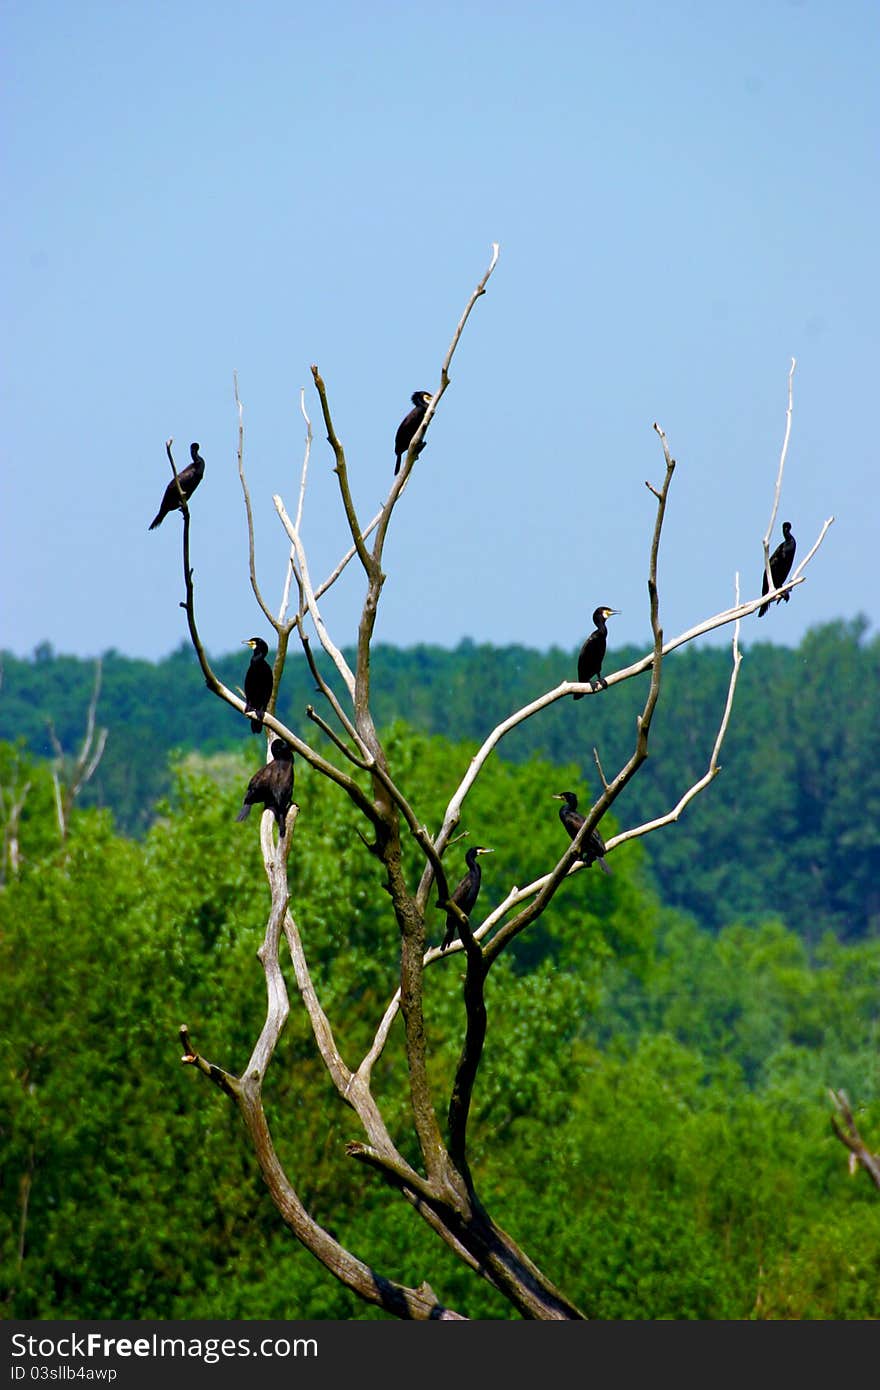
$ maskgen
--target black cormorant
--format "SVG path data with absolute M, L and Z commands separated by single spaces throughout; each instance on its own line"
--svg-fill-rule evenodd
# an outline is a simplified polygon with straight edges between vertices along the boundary
M 792 566 L 796 549 L 796 541 L 791 532 L 791 522 L 785 521 L 782 528 L 784 539 L 770 556 L 769 565 L 773 587 L 778 588 L 787 578 Z M 766 594 L 768 590 L 767 572 L 765 567 L 762 584 L 762 594 Z M 777 604 L 782 600 L 789 601 L 791 591 L 786 591 L 776 599 Z M 763 616 L 771 605 L 768 603 L 761 606 L 757 616 Z
M 467 917 L 474 907 L 480 888 L 481 880 L 481 869 L 477 860 L 480 855 L 495 851 L 481 846 L 469 848 L 464 858 L 469 869 L 450 895 L 450 901 L 456 904 Z M 454 913 L 447 911 L 446 931 L 441 948 L 444 952 L 459 933 L 459 921 Z M 442 906 L 438 901 L 437 906 Z
M 568 791 L 553 795 L 555 799 L 563 800 L 565 804 L 559 811 L 559 817 L 571 840 L 573 840 L 586 820 L 577 810 L 578 800 L 574 793 Z M 597 861 L 606 874 L 610 875 L 611 871 L 604 858 L 606 846 L 596 828 L 581 844 L 578 858 L 588 867 Z
M 395 438 L 395 446 L 396 462 L 394 471 L 395 475 L 399 472 L 402 458 L 406 453 L 414 436 L 422 421 L 432 398 L 432 393 L 424 391 L 415 391 L 411 397 L 414 407 L 406 416 L 398 427 Z M 426 445 L 423 437 L 416 452 L 416 458 Z
M 589 682 L 594 692 L 597 687 L 604 688 L 608 683 L 601 678 L 601 667 L 605 655 L 607 638 L 606 619 L 620 612 L 608 607 L 600 607 L 593 612 L 592 619 L 596 629 L 587 637 L 582 646 L 578 657 L 577 672 L 579 682 Z M 572 697 L 576 700 L 583 698 L 583 693 L 575 693 Z
M 236 817 L 237 822 L 248 818 L 252 804 L 262 803 L 265 809 L 273 811 L 280 837 L 284 836 L 287 812 L 291 806 L 294 782 L 293 751 L 283 739 L 275 738 L 271 745 L 272 761 L 261 767 L 249 781 L 242 806 Z
M 244 640 L 243 644 L 252 648 L 252 656 L 244 678 L 245 714 L 252 712 L 256 716 L 250 719 L 252 733 L 259 733 L 263 726 L 262 720 L 271 698 L 273 687 L 273 676 L 272 669 L 266 660 L 268 649 L 267 643 L 259 636 Z
M 199 453 L 199 445 L 196 441 L 190 447 L 192 462 L 177 475 L 166 487 L 158 513 L 151 523 L 149 529 L 158 527 L 166 515 L 173 510 L 182 508 L 178 483 L 185 499 L 189 499 L 201 481 L 205 471 L 205 462 Z

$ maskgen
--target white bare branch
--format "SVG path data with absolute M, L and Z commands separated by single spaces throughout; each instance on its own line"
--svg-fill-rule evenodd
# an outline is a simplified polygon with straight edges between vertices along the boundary
M 508 733 L 526 720 L 557 701 L 577 692 L 594 698 L 604 693 L 593 691 L 589 684 L 572 681 L 565 681 L 510 715 L 492 730 L 470 762 L 467 772 L 448 803 L 442 827 L 435 840 L 438 853 L 442 853 L 452 832 L 460 820 L 462 805 L 491 753 Z M 757 610 L 766 600 L 766 595 L 745 602 L 713 615 L 666 642 L 661 646 L 663 656 L 705 634 L 731 623 L 736 623 Z M 653 652 L 634 663 L 606 677 L 608 689 L 647 670 L 653 663 Z M 825 522 L 818 538 L 794 576 L 779 589 L 781 593 L 804 581 L 803 571 L 818 549 L 834 517 Z
M 706 773 L 687 790 L 669 813 L 610 838 L 605 844 L 608 852 L 631 839 L 639 838 L 679 819 L 686 806 L 710 784 L 721 769 L 718 760 L 731 716 L 742 655 L 739 649 L 740 618 L 735 621 L 732 643 L 732 668 L 725 706 Z M 739 573 L 735 577 L 735 592 L 737 607 L 739 604 Z
M 305 550 L 300 535 L 290 518 L 279 495 L 275 494 L 273 498 L 274 505 L 296 553 L 298 570 L 305 598 L 307 610 L 312 619 L 321 644 L 334 663 L 353 701 L 355 690 L 355 677 L 341 651 L 332 640 L 321 616 L 316 597 L 311 584 Z
M 770 517 L 763 541 L 764 565 L 769 590 L 774 590 L 770 570 L 770 543 L 773 533 L 781 495 L 783 476 L 791 431 L 793 407 L 793 377 L 797 360 L 792 356 L 788 380 L 788 398 L 784 436 L 780 456 Z
M 238 420 L 237 462 L 239 477 L 245 504 L 248 539 L 248 555 L 250 584 L 258 605 L 269 623 L 277 633 L 279 629 L 279 624 L 263 597 L 257 580 L 255 558 L 255 544 L 252 506 L 243 463 L 243 407 L 239 394 L 237 372 L 233 372 L 234 396 Z

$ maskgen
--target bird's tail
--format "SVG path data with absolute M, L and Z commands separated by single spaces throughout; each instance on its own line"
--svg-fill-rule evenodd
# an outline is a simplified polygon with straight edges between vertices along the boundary
M 163 518 L 164 514 L 160 511 L 153 520 L 150 525 L 148 529 L 150 530 L 154 529 L 159 526 Z
M 599 856 L 596 861 L 605 874 L 611 876 L 612 872 L 606 861 L 603 857 Z
M 446 931 L 441 946 L 441 950 L 444 951 L 451 945 L 455 938 L 457 933 L 457 924 L 454 918 L 450 917 L 447 921 Z
M 259 733 L 263 727 L 262 719 L 258 718 L 251 718 L 250 723 L 251 731 L 255 734 Z
M 573 693 L 573 700 L 579 700 L 584 698 L 584 692 Z
M 770 605 L 768 604 L 764 604 L 759 608 L 758 613 L 758 617 L 763 617 L 766 613 Z
M 237 822 L 241 822 L 247 819 L 250 813 L 251 807 L 251 803 L 245 803 L 241 808 L 235 818 Z

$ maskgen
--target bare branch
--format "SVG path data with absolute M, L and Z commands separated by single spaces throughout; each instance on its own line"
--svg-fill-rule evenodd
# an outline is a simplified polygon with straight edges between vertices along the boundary
M 589 684 L 565 681 L 513 713 L 494 728 L 471 760 L 465 776 L 449 802 L 442 827 L 435 839 L 435 846 L 440 854 L 445 849 L 449 836 L 459 822 L 463 803 L 491 753 L 508 733 L 539 712 L 575 692 L 581 692 L 587 696 L 595 695 Z M 678 648 L 709 632 L 747 617 L 766 601 L 766 596 L 759 596 L 716 614 L 662 644 L 661 654 L 663 658 Z M 608 688 L 639 675 L 651 669 L 655 660 L 653 651 L 631 665 L 605 677 Z M 816 542 L 798 569 L 797 575 L 780 588 L 780 592 L 803 582 L 802 571 L 815 554 L 834 518 L 830 517 L 824 524 Z
M 637 719 L 637 737 L 633 753 L 608 787 L 604 789 L 586 817 L 576 840 L 548 877 L 548 881 L 532 902 L 498 930 L 485 948 L 484 957 L 488 969 L 512 939 L 541 914 L 568 873 L 575 844 L 582 843 L 623 790 L 647 757 L 649 732 L 659 695 L 663 652 L 663 635 L 659 620 L 659 606 L 657 580 L 659 548 L 669 490 L 676 465 L 669 451 L 665 435 L 656 422 L 654 428 L 662 442 L 666 466 L 666 475 L 659 493 L 649 561 L 648 589 L 651 626 L 654 639 L 651 657 L 651 677 L 649 690 L 642 713 Z
M 497 263 L 500 249 L 499 243 L 492 243 L 492 257 L 486 271 L 471 295 L 454 333 L 441 368 L 440 383 L 411 442 L 399 472 L 394 478 L 384 507 L 378 516 L 378 530 L 372 553 L 377 566 L 381 566 L 382 557 L 387 530 L 395 504 L 404 489 L 425 433 L 450 382 L 449 367 L 471 312 L 478 299 L 485 293 L 488 281 Z
M 344 450 L 336 434 L 331 417 L 325 384 L 316 365 L 312 365 L 311 371 L 318 392 L 327 433 L 336 461 L 335 470 L 338 480 L 345 514 L 356 552 L 369 579 L 373 579 L 376 569 L 376 564 L 364 544 L 361 528 L 351 494 Z
M 355 678 L 341 651 L 333 642 L 321 616 L 311 584 L 306 557 L 300 536 L 289 517 L 280 496 L 276 494 L 273 499 L 276 510 L 295 550 L 299 572 L 308 611 L 322 645 L 327 652 L 344 682 L 353 701 L 355 694 Z
M 450 382 L 449 367 L 469 316 L 476 302 L 486 291 L 486 286 L 498 260 L 500 248 L 498 243 L 492 243 L 492 256 L 489 266 L 471 296 L 460 319 L 441 368 L 441 382 L 411 443 L 399 474 L 395 477 L 387 501 L 355 539 L 355 543 L 343 556 L 328 576 L 315 590 L 315 597 L 320 598 L 335 582 L 354 556 L 359 553 L 358 540 L 365 541 L 380 523 L 384 522 L 383 529 L 374 547 L 373 557 L 380 565 L 385 534 L 395 502 L 404 489 L 417 451 L 441 398 Z
M 733 663 L 725 705 L 706 773 L 685 792 L 671 812 L 611 838 L 606 842 L 606 849 L 610 851 L 629 840 L 637 838 L 678 820 L 686 806 L 710 784 L 721 769 L 717 761 L 729 724 L 742 656 L 738 647 L 740 620 L 736 619 L 732 644 Z M 739 574 L 735 578 L 735 589 L 737 606 L 739 602 Z
M 102 758 L 109 732 L 105 727 L 95 732 L 96 711 L 102 683 L 102 661 L 99 657 L 96 662 L 94 685 L 88 708 L 84 738 L 78 755 L 70 761 L 66 758 L 51 719 L 47 719 L 47 727 L 55 758 L 51 773 L 52 777 L 56 814 L 62 839 L 67 835 L 71 813 L 75 799 L 94 774 Z
M 354 743 L 360 748 L 364 759 L 370 758 L 369 749 L 361 739 L 354 725 L 342 707 L 331 687 L 327 684 L 320 672 L 315 661 L 308 636 L 300 628 L 300 639 L 311 672 L 315 680 L 317 689 L 327 700 L 345 730 Z
M 248 536 L 248 551 L 250 584 L 256 600 L 265 617 L 276 632 L 279 630 L 279 624 L 263 597 L 256 577 L 254 527 L 251 500 L 243 463 L 243 408 L 239 394 L 237 372 L 233 372 L 234 396 L 238 418 L 238 434 L 237 455 L 238 471 L 245 504 Z
M 295 529 L 297 533 L 301 531 L 311 447 L 313 437 L 311 421 L 306 409 L 305 400 L 305 391 L 301 388 L 300 397 L 300 408 L 306 424 L 306 442 L 301 474 L 300 486 L 295 523 Z
M 846 1093 L 841 1090 L 829 1092 L 833 1104 L 842 1121 L 842 1125 L 832 1114 L 831 1121 L 832 1129 L 837 1137 L 849 1150 L 852 1157 L 851 1167 L 862 1165 L 876 1187 L 880 1188 L 880 1155 L 873 1153 L 864 1142 L 856 1125 Z
M 772 506 L 767 529 L 763 539 L 764 565 L 769 591 L 775 591 L 770 570 L 770 543 L 773 533 L 781 495 L 782 483 L 791 430 L 793 407 L 793 377 L 797 360 L 792 356 L 788 380 L 788 398 L 784 436 L 779 462 Z

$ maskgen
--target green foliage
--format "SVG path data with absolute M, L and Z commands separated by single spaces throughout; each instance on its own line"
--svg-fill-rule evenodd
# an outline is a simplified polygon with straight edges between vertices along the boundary
M 594 1318 L 877 1317 L 878 1196 L 863 1174 L 848 1176 L 845 1152 L 829 1131 L 828 1086 L 847 1089 L 869 1143 L 880 1133 L 877 991 L 880 943 L 841 944 L 828 934 L 811 949 L 787 919 L 730 925 L 713 937 L 656 901 L 638 844 L 613 855 L 611 879 L 592 869 L 577 873 L 488 978 L 488 1042 L 474 1097 L 470 1161 L 486 1205 L 558 1284 Z M 22 816 L 23 864 L 0 891 L 0 1171 L 0 1275 L 7 1314 L 23 1318 L 372 1317 L 289 1236 L 265 1191 L 232 1104 L 179 1059 L 178 1025 L 186 1021 L 198 1050 L 229 1070 L 243 1070 L 264 1015 L 264 980 L 256 957 L 269 907 L 255 825 L 233 819 L 263 746 L 256 738 L 237 752 L 182 761 L 173 790 L 141 843 L 119 838 L 105 813 L 76 810 L 63 845 L 47 812 L 45 768 L 27 765 L 20 751 L 0 749 L 2 764 L 35 784 Z M 343 1153 L 358 1126 L 323 1074 L 291 980 L 292 1013 L 268 1077 L 267 1110 L 280 1156 L 314 1216 L 384 1274 L 415 1284 L 427 1277 L 441 1297 L 475 1317 L 510 1317 L 509 1306 L 449 1253 L 408 1206 Z M 356 1066 L 394 989 L 398 939 L 378 865 L 355 833 L 346 798 L 298 763 L 290 897 L 317 985 L 347 1062 Z M 469 841 L 491 845 L 476 917 L 553 864 L 567 843 L 551 793 L 567 785 L 587 792 L 579 771 L 531 758 L 517 765 L 494 758 L 464 806 L 461 841 L 446 853 L 453 878 Z M 420 817 L 433 828 L 475 748 L 393 727 L 386 738 L 390 761 Z M 440 1099 L 447 1094 L 462 1040 L 461 955 L 441 959 L 425 976 L 431 1066 Z M 377 1098 L 405 1151 L 406 1073 L 398 1019 L 374 1076 Z M 420 856 L 406 845 L 406 871 L 416 883 Z M 444 916 L 436 910 L 432 939 L 439 942 Z

